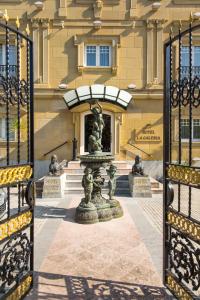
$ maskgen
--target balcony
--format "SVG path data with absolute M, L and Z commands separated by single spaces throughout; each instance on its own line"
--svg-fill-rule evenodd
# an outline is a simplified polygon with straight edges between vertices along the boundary
M 12 76 L 16 76 L 17 74 L 17 65 L 9 65 L 9 75 Z M 0 75 L 5 76 L 6 76 L 6 65 L 0 65 Z
M 188 78 L 190 75 L 190 67 L 188 66 L 181 66 L 181 76 L 182 80 L 184 78 Z M 195 76 L 200 77 L 200 66 L 192 66 L 192 78 L 197 77 Z

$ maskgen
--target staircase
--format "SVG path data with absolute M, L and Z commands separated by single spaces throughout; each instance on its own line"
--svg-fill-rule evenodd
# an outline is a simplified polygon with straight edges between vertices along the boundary
M 80 166 L 80 162 L 78 161 L 70 161 L 65 169 L 64 167 L 64 171 L 66 175 L 65 195 L 66 194 L 83 194 L 82 182 L 82 178 L 84 169 L 85 168 Z M 116 195 L 130 196 L 129 184 L 128 179 L 128 175 L 131 170 L 131 167 L 124 161 L 114 161 L 113 164 L 117 167 L 116 180 L 117 184 L 116 191 Z M 105 171 L 103 171 L 102 174 L 105 179 L 105 183 L 103 188 L 102 191 L 103 195 L 108 193 L 108 182 L 109 178 Z
M 66 176 L 64 195 L 71 194 L 79 194 L 83 195 L 82 179 L 83 175 L 84 167 L 80 167 L 80 161 L 70 161 L 67 167 L 64 168 L 64 172 Z M 130 196 L 130 191 L 129 186 L 128 175 L 131 171 L 131 165 L 124 161 L 114 161 L 113 164 L 117 167 L 116 180 L 117 185 L 115 195 L 117 196 L 121 195 L 122 196 Z M 162 194 L 163 190 L 163 186 L 158 181 L 151 177 L 150 176 L 151 188 L 152 194 Z M 37 197 L 42 197 L 43 184 L 44 178 L 40 178 L 36 183 L 36 189 Z M 102 174 L 105 179 L 105 183 L 101 193 L 108 194 L 108 183 L 109 177 L 106 172 L 106 170 L 103 170 Z

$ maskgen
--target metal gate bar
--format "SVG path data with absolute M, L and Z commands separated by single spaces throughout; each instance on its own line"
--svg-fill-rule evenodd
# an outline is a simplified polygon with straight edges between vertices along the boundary
M 33 271 L 34 267 L 33 263 L 34 241 L 34 171 L 34 119 L 33 114 L 34 110 L 33 101 L 33 44 L 29 36 L 29 29 L 27 25 L 27 35 L 22 34 L 19 30 L 20 25 L 17 17 L 17 30 L 8 25 L 9 17 L 5 14 L 5 24 L 0 23 L 0 29 L 3 33 L 5 45 L 5 56 L 6 64 L 5 73 L 0 71 L 0 101 L 2 112 L 5 110 L 6 128 L 6 151 L 5 159 L 0 164 L 0 196 L 5 198 L 6 206 L 6 214 L 0 216 L 0 299 L 16 300 L 21 299 L 28 293 L 32 286 L 33 282 Z M 10 68 L 11 49 L 16 55 L 15 68 Z M 13 137 L 16 144 L 16 148 L 12 149 L 11 144 Z M 20 125 L 23 121 L 25 126 Z M 23 136 L 23 130 L 25 130 L 25 134 Z M 13 121 L 13 114 L 15 118 Z
M 164 218 L 163 237 L 164 246 L 163 269 L 163 273 L 164 283 L 174 295 L 178 299 L 186 300 L 193 299 L 200 299 L 200 205 L 196 207 L 198 211 L 194 216 L 193 206 L 200 198 L 200 167 L 193 164 L 194 143 L 193 132 L 193 120 L 198 117 L 200 121 L 200 81 L 199 74 L 195 74 L 195 67 L 193 64 L 193 48 L 195 44 L 193 41 L 193 34 L 200 30 L 200 25 L 192 26 L 192 19 L 189 28 L 181 33 L 181 23 L 178 34 L 174 37 L 172 30 L 169 41 L 165 43 L 164 52 L 164 70 L 165 74 L 164 99 L 164 167 L 163 171 L 164 177 L 164 207 L 163 214 Z M 182 56 L 183 46 L 188 47 L 189 73 L 184 74 L 184 69 Z M 183 138 L 182 120 L 187 117 L 187 123 L 189 128 L 187 142 Z M 178 54 L 178 60 L 174 59 Z M 198 33 L 195 37 L 197 40 Z

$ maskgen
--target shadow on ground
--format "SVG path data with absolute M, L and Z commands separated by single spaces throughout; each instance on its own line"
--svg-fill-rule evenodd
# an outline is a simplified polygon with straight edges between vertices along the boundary
M 26 300 L 47 299 L 55 299 L 78 300 L 131 300 L 144 299 L 148 300 L 165 299 L 175 299 L 167 294 L 165 289 L 160 287 L 143 285 L 139 284 L 130 283 L 96 279 L 91 277 L 82 277 L 63 275 L 40 272 L 35 272 L 34 288 L 26 298 Z

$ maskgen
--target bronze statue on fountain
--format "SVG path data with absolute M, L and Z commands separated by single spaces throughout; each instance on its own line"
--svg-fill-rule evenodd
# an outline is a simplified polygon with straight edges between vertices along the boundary
M 119 201 L 115 200 L 110 196 L 107 200 L 102 194 L 102 189 L 105 184 L 105 178 L 102 177 L 102 170 L 109 166 L 107 173 L 110 177 L 109 184 L 109 195 L 114 194 L 116 183 L 115 177 L 116 169 L 112 164 L 114 157 L 111 155 L 107 155 L 103 153 L 102 148 L 102 136 L 105 125 L 103 118 L 102 108 L 97 100 L 89 103 L 90 109 L 94 117 L 92 129 L 92 133 L 89 137 L 89 154 L 80 156 L 81 164 L 85 166 L 84 174 L 83 178 L 82 183 L 84 190 L 85 197 L 81 201 L 79 205 L 76 210 L 75 218 L 76 222 L 80 223 L 87 224 L 95 223 L 101 221 L 107 221 L 113 218 L 121 217 L 123 214 Z M 115 170 L 114 174 L 111 170 Z

